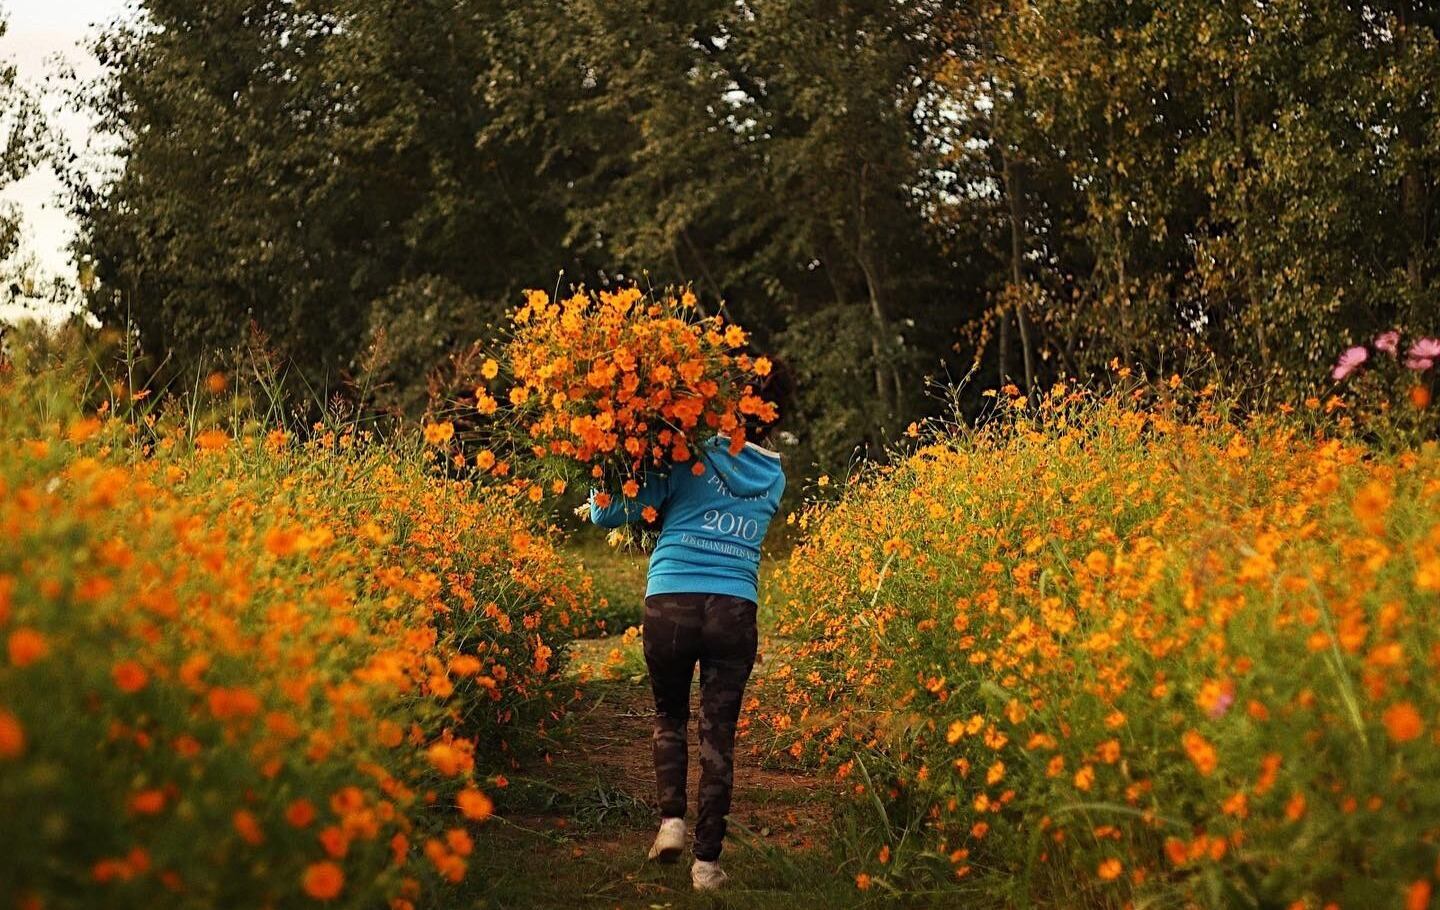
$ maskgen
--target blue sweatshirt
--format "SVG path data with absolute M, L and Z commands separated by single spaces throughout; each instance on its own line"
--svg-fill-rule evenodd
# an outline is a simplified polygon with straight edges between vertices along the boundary
M 660 513 L 661 531 L 649 561 L 647 596 L 670 593 L 722 594 L 758 601 L 757 586 L 761 544 L 780 503 L 785 481 L 779 454 L 748 442 L 739 455 L 731 456 L 727 437 L 717 436 L 705 442 L 697 456 L 707 467 L 699 477 L 692 473 L 692 463 L 679 464 L 667 472 L 647 471 L 637 497 L 627 498 L 613 492 L 610 506 L 597 507 L 593 490 L 591 496 L 591 520 L 600 527 L 613 528 L 642 519 L 643 510 L 650 505 Z

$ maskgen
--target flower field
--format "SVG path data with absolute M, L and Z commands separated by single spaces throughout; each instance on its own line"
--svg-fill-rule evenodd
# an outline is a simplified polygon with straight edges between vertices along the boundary
M 1303 430 L 1297 415 L 1239 421 L 1201 396 L 1098 400 L 1058 387 L 1036 407 L 1016 397 L 985 430 L 946 429 L 893 466 L 868 472 L 798 519 L 808 533 L 783 574 L 779 691 L 755 719 L 755 736 L 792 756 L 827 766 L 874 821 L 848 848 L 860 889 L 962 888 L 1010 906 L 1369 908 L 1430 906 L 1440 855 L 1440 622 L 1440 451 L 1433 442 L 1393 456 Z
M 443 479 L 419 444 L 383 443 L 351 430 L 318 431 L 303 441 L 251 420 L 231 419 L 225 429 L 194 426 L 186 415 L 112 418 L 127 392 L 87 386 L 88 372 L 46 362 L 0 372 L 0 827 L 0 908 L 410 906 L 436 903 L 466 879 L 471 852 L 484 849 L 485 821 L 519 747 L 563 711 L 569 693 L 558 677 L 566 645 L 590 608 L 589 582 L 572 575 L 546 535 L 507 493 Z

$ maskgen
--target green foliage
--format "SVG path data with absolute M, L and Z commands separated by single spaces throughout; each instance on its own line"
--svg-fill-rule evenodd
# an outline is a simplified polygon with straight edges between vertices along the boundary
M 80 201 L 102 285 L 95 304 L 110 319 L 133 318 L 149 351 L 185 369 L 237 344 L 255 321 L 319 388 L 359 369 L 378 328 L 395 349 L 381 404 L 414 414 L 430 397 L 428 376 L 522 288 L 574 281 L 693 283 L 707 307 L 725 306 L 762 346 L 805 359 L 806 400 L 787 427 L 801 437 L 805 456 L 830 470 L 939 407 L 926 398 L 927 380 L 974 373 L 976 390 L 1015 380 L 1035 391 L 1059 376 L 1092 376 L 1114 357 L 1160 372 L 1205 369 L 1238 388 L 1289 397 L 1323 383 L 1323 368 L 1344 344 L 1389 328 L 1434 331 L 1440 122 L 1431 88 L 1440 74 L 1437 13 L 1402 0 L 1251 3 L 1014 0 L 982 5 L 939 0 L 664 0 L 421 0 L 202 0 L 143 0 L 139 19 L 113 27 L 96 48 L 108 74 L 90 97 L 126 162 L 117 179 Z
M 43 129 L 42 119 L 34 98 L 19 82 L 15 65 L 3 60 L 0 64 L 0 190 L 24 177 L 36 163 Z M 12 205 L 0 206 L 0 261 L 9 257 L 16 251 L 20 235 L 20 217 Z M 8 32 L 8 21 L 0 10 L 0 39 Z
M 119 177 L 82 205 L 88 243 L 105 286 L 96 304 L 111 319 L 133 318 L 149 351 L 186 367 L 240 343 L 253 320 L 319 387 L 354 369 L 379 317 L 411 356 L 451 328 L 472 327 L 526 284 L 548 279 L 564 262 L 555 214 L 548 215 L 532 185 L 531 151 L 516 143 L 477 149 L 476 136 L 491 116 L 477 81 L 490 6 L 482 3 L 344 1 L 300 5 L 276 0 L 212 0 L 184 3 L 144 2 L 140 19 L 115 25 L 96 51 L 108 74 L 92 98 L 103 128 L 119 141 L 125 164 Z M 446 330 L 425 324 L 426 305 L 401 302 L 437 281 L 446 284 Z
M 367 317 L 372 330 L 372 345 L 365 371 L 371 384 L 370 397 L 380 407 L 403 415 L 421 413 L 430 402 L 432 389 L 445 382 L 433 372 L 445 357 L 483 333 L 486 319 L 498 318 L 497 310 L 472 297 L 447 279 L 429 276 L 397 286 L 373 304 Z
M 596 254 L 624 269 L 648 269 L 662 281 L 692 279 L 711 305 L 723 298 L 734 318 L 754 330 L 761 343 L 802 350 L 825 346 L 830 336 L 803 337 L 812 329 L 850 318 L 865 337 L 847 362 L 832 361 L 822 383 L 850 385 L 850 393 L 823 406 L 818 427 L 807 417 L 794 427 L 825 463 L 843 462 L 855 445 L 891 434 L 924 405 L 920 368 L 948 356 L 954 328 L 966 315 L 948 305 L 964 273 L 937 250 L 915 192 L 929 165 L 917 133 L 923 68 L 936 43 L 929 23 L 939 5 L 881 0 L 837 5 L 783 0 L 738 4 L 713 0 L 654 4 L 568 0 L 536 10 L 534 4 L 512 1 L 501 37 L 492 89 L 500 115 L 490 134 L 537 136 L 546 147 L 545 168 L 570 188 L 567 210 L 573 239 L 593 242 Z M 933 336 L 908 332 L 908 326 L 938 312 L 946 314 Z
M 994 145 L 989 157 L 1009 157 L 1038 179 L 1005 182 L 998 167 L 972 169 L 968 174 L 1019 198 L 1020 257 L 1010 283 L 1026 287 L 1038 353 L 1078 373 L 1090 371 L 1113 356 L 1167 370 L 1199 356 L 1214 359 L 1221 375 L 1246 386 L 1264 382 L 1282 391 L 1313 387 L 1345 342 L 1397 325 L 1418 329 L 1440 309 L 1436 294 L 1435 177 L 1440 161 L 1440 120 L 1431 91 L 1440 67 L 1436 14 L 1401 3 L 1320 2 L 1242 3 L 1043 0 L 1002 4 L 981 17 L 955 16 L 952 61 L 939 80 L 951 102 L 991 101 L 988 112 L 966 114 L 940 128 L 956 149 L 978 134 Z M 1008 230 L 1014 211 L 997 205 L 991 214 L 992 231 Z M 972 206 L 960 196 L 941 215 L 963 222 Z

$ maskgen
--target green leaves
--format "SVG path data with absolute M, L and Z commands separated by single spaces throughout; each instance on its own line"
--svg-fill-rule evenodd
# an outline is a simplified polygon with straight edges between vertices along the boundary
M 119 177 L 84 202 L 85 250 L 95 255 L 103 288 L 95 305 L 114 321 L 135 320 L 148 351 L 184 370 L 240 343 L 253 322 L 284 348 L 318 389 L 357 369 L 377 330 L 418 339 L 426 355 L 388 378 L 410 412 L 425 397 L 423 376 L 525 287 L 614 282 L 693 283 L 703 302 L 753 327 L 757 344 L 807 361 L 800 459 L 836 470 L 859 445 L 877 451 L 912 419 L 941 408 L 927 396 L 932 377 L 957 377 L 978 362 L 974 392 L 1023 379 L 1035 391 L 1061 376 L 1099 376 L 1114 357 L 1154 372 L 1212 371 L 1216 379 L 1286 399 L 1323 389 L 1325 367 L 1345 344 L 1391 327 L 1435 330 L 1440 120 L 1431 88 L 1440 80 L 1440 18 L 1403 4 L 1017 0 L 986 4 L 898 0 L 556 0 L 323 0 L 145 0 L 142 20 L 117 26 L 96 45 L 108 73 L 90 99 L 126 160 Z M 427 308 L 394 306 L 419 282 L 450 287 L 439 323 L 424 322 Z
M 316 387 L 333 387 L 342 374 L 355 371 L 376 327 L 396 336 L 434 335 L 422 308 L 395 307 L 415 282 L 438 280 L 452 285 L 444 320 L 473 334 L 448 343 L 469 343 L 483 321 L 528 282 L 543 281 L 565 265 L 559 219 L 535 184 L 532 151 L 520 137 L 481 149 L 476 141 L 491 115 L 476 75 L 485 68 L 486 31 L 497 17 L 488 4 L 349 0 L 306 5 L 266 0 L 218 0 L 181 4 L 153 0 L 139 23 L 118 26 L 100 41 L 109 74 L 92 97 L 104 127 L 123 145 L 124 170 L 83 213 L 87 238 L 107 286 L 123 294 L 108 316 L 135 319 L 148 350 L 182 367 L 222 355 L 244 339 L 252 321 L 276 341 Z M 448 348 L 410 371 L 400 398 L 423 397 L 425 372 L 443 360 Z
M 1166 371 L 1213 359 L 1221 375 L 1242 385 L 1263 382 L 1284 395 L 1321 384 L 1324 367 L 1345 342 L 1436 311 L 1433 177 L 1440 160 L 1435 103 L 1414 87 L 1433 83 L 1440 62 L 1434 22 L 1405 11 L 1349 2 L 1259 4 L 1064 2 L 1004 4 L 991 17 L 972 20 L 953 53 L 970 65 L 947 70 L 939 82 L 955 98 L 972 97 L 995 85 L 993 114 L 961 121 L 953 147 L 987 126 L 999 131 L 1011 154 L 1039 173 L 1066 177 L 1032 185 L 1024 200 L 1034 212 L 1025 222 L 1044 299 L 1036 309 L 1045 345 L 1064 363 L 1089 372 L 1114 355 Z

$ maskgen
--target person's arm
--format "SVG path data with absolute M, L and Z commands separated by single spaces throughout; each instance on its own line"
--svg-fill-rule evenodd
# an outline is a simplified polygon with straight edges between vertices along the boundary
M 610 503 L 602 507 L 596 503 L 597 491 L 592 489 L 590 495 L 590 518 L 593 523 L 603 528 L 614 529 L 626 524 L 642 520 L 644 511 L 648 506 L 660 510 L 669 492 L 670 474 L 646 471 L 637 496 L 631 498 L 619 493 L 610 493 Z

